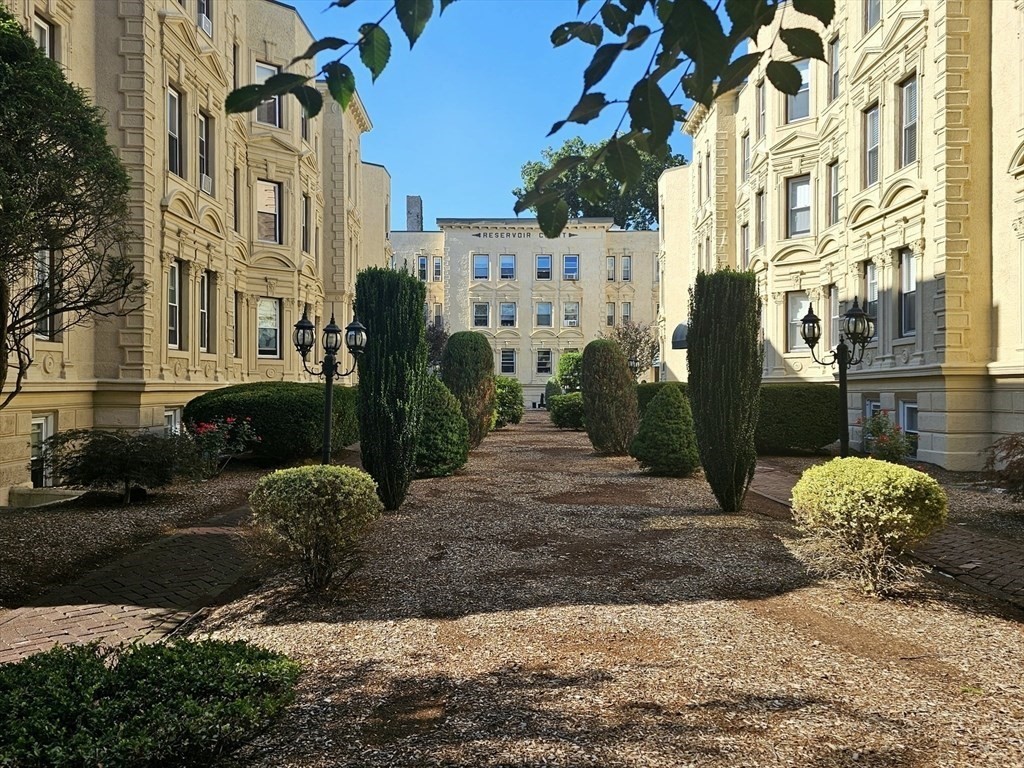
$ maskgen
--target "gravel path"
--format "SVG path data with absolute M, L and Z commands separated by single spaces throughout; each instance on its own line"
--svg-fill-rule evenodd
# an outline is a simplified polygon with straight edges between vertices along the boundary
M 793 535 L 788 524 L 758 515 L 720 515 L 703 480 L 645 478 L 630 459 L 595 457 L 583 434 L 555 431 L 541 414 L 529 414 L 523 424 L 491 435 L 456 477 L 415 482 L 403 509 L 380 519 L 367 546 L 365 568 L 334 593 L 312 600 L 283 578 L 212 614 L 197 634 L 249 639 L 293 655 L 305 665 L 298 699 L 274 729 L 235 758 L 238 766 L 729 766 L 1024 766 L 1024 625 L 982 598 L 927 583 L 901 600 L 879 602 L 808 578 L 785 544 Z

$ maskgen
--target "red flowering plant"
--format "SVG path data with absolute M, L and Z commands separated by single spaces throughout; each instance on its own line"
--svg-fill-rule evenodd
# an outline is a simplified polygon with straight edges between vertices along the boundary
M 248 451 L 251 445 L 261 441 L 254 428 L 250 417 L 239 418 L 233 417 L 217 417 L 208 421 L 186 423 L 186 431 L 194 446 L 200 474 L 206 477 L 216 476 L 225 468 L 231 459 Z
M 857 424 L 861 426 L 864 442 L 864 450 L 873 458 L 893 463 L 902 463 L 912 451 L 912 444 L 901 427 L 890 420 L 888 411 L 882 410 L 865 420 L 858 419 Z

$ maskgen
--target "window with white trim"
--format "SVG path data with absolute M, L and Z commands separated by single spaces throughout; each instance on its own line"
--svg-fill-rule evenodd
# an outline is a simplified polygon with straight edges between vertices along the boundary
M 918 420 L 918 405 L 916 401 L 899 400 L 898 409 L 899 424 L 907 438 L 910 448 L 909 457 L 916 457 L 918 452 L 919 435 Z
M 563 325 L 566 327 L 579 327 L 579 302 L 565 302 L 564 306 L 563 321 Z
M 242 325 L 244 301 L 242 292 L 235 290 L 233 297 L 233 358 L 241 358 L 242 342 Z
M 499 302 L 499 321 L 501 327 L 515 327 L 516 323 L 516 303 L 512 302 Z
M 536 280 L 543 281 L 551 280 L 552 262 L 552 256 L 547 254 L 542 254 L 536 256 Z
M 36 296 L 34 301 L 33 312 L 35 316 L 35 334 L 39 339 L 53 340 L 55 332 L 56 296 L 56 262 L 54 252 L 49 249 L 39 249 L 35 255 L 35 286 Z
M 744 223 L 740 228 L 741 265 L 745 269 L 750 265 L 750 244 L 749 225 Z
M 500 352 L 500 373 L 504 375 L 514 375 L 516 372 L 516 350 L 512 349 L 502 349 Z
M 258 105 L 255 114 L 256 123 L 277 127 L 282 127 L 280 104 L 280 97 L 275 95 Z M 261 62 L 255 62 L 255 82 L 261 84 L 279 73 L 279 67 Z
M 862 307 L 863 311 L 870 317 L 876 320 L 877 326 L 878 314 L 878 286 L 876 265 L 872 260 L 865 263 L 864 279 L 865 283 L 864 300 Z
M 176 349 L 180 347 L 181 337 L 181 289 L 182 285 L 181 272 L 181 261 L 173 260 L 169 266 L 167 293 L 167 312 L 168 346 Z
M 899 309 L 899 333 L 901 337 L 913 336 L 916 332 L 916 295 L 917 285 L 916 264 L 913 252 L 908 248 L 902 248 L 898 254 L 900 281 L 900 289 L 898 297 Z
M 261 297 L 257 303 L 258 357 L 265 358 L 281 358 L 280 340 L 281 332 L 281 301 L 275 298 Z
M 212 304 L 211 296 L 213 275 L 209 270 L 203 270 L 200 276 L 198 301 L 199 307 L 199 352 L 210 352 L 210 324 Z
M 766 218 L 765 213 L 765 190 L 759 190 L 755 196 L 755 246 L 760 247 L 764 245 L 766 236 L 765 223 Z
M 47 58 L 55 59 L 55 37 L 53 25 L 38 16 L 33 16 L 33 39 L 39 48 Z
M 610 327 L 614 327 L 616 314 L 616 306 L 615 302 L 606 302 L 606 326 Z
M 621 278 L 623 282 L 630 282 L 632 277 L 632 271 L 631 267 L 632 263 L 632 257 L 629 255 L 624 255 L 621 259 Z
M 443 277 L 443 272 L 442 259 L 436 256 L 433 260 L 433 269 L 432 280 L 435 282 L 441 282 Z
M 760 139 L 764 137 L 766 133 L 766 104 L 767 96 L 766 92 L 765 81 L 763 80 L 757 83 L 755 92 L 756 96 L 756 104 L 757 114 L 756 125 L 757 129 L 755 138 Z
M 514 254 L 503 254 L 499 256 L 499 278 L 502 280 L 516 280 L 516 258 Z
M 213 34 L 212 15 L 212 4 L 213 0 L 197 0 L 197 21 L 198 25 L 206 34 L 212 38 Z
M 836 160 L 827 165 L 826 169 L 828 206 L 828 218 L 827 225 L 830 226 L 839 222 L 839 162 Z
M 443 303 L 434 303 L 433 308 L 433 324 L 439 328 L 443 325 Z
M 879 123 L 880 119 L 879 105 L 877 103 L 863 111 L 864 131 L 864 187 L 870 187 L 879 181 L 879 159 L 880 137 Z
M 791 123 L 809 117 L 810 111 L 810 62 L 807 58 L 793 62 L 793 64 L 801 75 L 801 84 L 796 95 L 786 95 L 786 122 Z
M 489 303 L 483 302 L 474 303 L 474 316 L 473 323 L 474 327 L 489 327 Z
M 479 281 L 486 281 L 490 280 L 489 265 L 489 254 L 474 254 L 473 259 L 473 279 Z
M 551 327 L 553 322 L 552 317 L 552 302 L 538 302 L 536 312 L 536 326 L 541 327 Z
M 301 237 L 301 248 L 304 253 L 308 253 L 310 249 L 311 213 L 311 199 L 309 195 L 303 193 L 302 198 L 302 214 Z
M 750 136 L 748 131 L 741 136 L 741 180 L 744 181 L 748 180 L 750 173 L 751 156 L 750 141 Z
M 213 156 L 211 119 L 204 113 L 200 112 L 198 118 L 198 149 L 199 183 L 201 191 L 209 195 L 213 195 Z
M 839 343 L 839 336 L 842 326 L 838 288 L 835 284 L 828 287 L 828 307 L 830 322 L 829 328 L 830 334 L 829 342 L 833 348 Z
M 182 113 L 181 102 L 181 97 L 178 91 L 168 86 L 167 95 L 167 123 L 168 145 L 168 171 L 184 178 L 184 167 L 181 140 L 181 117 Z
M 904 167 L 916 161 L 918 156 L 918 82 L 916 73 L 900 84 L 900 103 L 901 117 L 900 150 L 900 166 Z
M 173 408 L 165 409 L 164 416 L 165 422 L 164 426 L 166 435 L 176 435 L 181 433 L 182 414 L 183 408 Z
M 575 254 L 565 254 L 563 257 L 563 280 L 570 281 L 575 281 L 579 280 L 579 256 Z
M 622 302 L 621 307 L 621 313 L 622 323 L 625 325 L 632 323 L 631 310 L 631 302 Z
M 615 281 L 616 277 L 616 258 L 613 256 L 606 256 L 606 277 L 609 282 Z
M 257 240 L 270 243 L 282 243 L 282 230 L 280 218 L 281 204 L 281 183 L 259 179 L 257 183 Z
M 552 371 L 552 352 L 548 349 L 537 350 L 536 367 L 537 374 L 543 374 L 550 375 Z
M 865 33 L 871 30 L 880 23 L 881 13 L 881 0 L 864 0 L 865 4 Z
M 786 293 L 787 326 L 786 343 L 786 351 L 790 353 L 797 352 L 805 352 L 809 349 L 800 334 L 803 318 L 809 310 L 810 306 L 809 295 L 804 291 L 791 291 Z
M 54 418 L 53 414 L 39 415 L 33 414 L 31 420 L 30 445 L 30 473 L 33 488 L 52 486 L 52 479 L 45 460 L 46 456 L 46 442 L 54 433 Z
M 420 280 L 426 281 L 427 277 L 428 263 L 428 258 L 425 256 L 419 256 L 417 259 L 417 274 Z
M 787 179 L 787 237 L 795 237 L 809 234 L 811 229 L 811 209 L 810 178 L 809 174 L 798 177 Z
M 840 37 L 835 37 L 829 43 L 828 51 L 829 83 L 829 88 L 828 99 L 830 103 L 840 96 Z

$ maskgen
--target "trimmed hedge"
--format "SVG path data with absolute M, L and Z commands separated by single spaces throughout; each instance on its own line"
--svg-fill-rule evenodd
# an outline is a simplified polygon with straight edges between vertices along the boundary
M 619 345 L 610 339 L 597 339 L 587 344 L 583 352 L 582 384 L 585 427 L 593 447 L 600 455 L 626 455 L 637 430 L 638 416 L 636 382 Z
M 579 392 L 552 396 L 548 404 L 549 415 L 552 422 L 557 428 L 564 429 L 582 430 L 585 428 L 583 406 L 583 395 Z
M 662 391 L 666 388 L 678 388 L 684 396 L 687 396 L 688 386 L 686 382 L 670 381 L 661 381 L 657 382 L 642 382 L 637 385 L 638 412 L 641 419 L 644 417 L 647 408 L 651 401 Z
M 651 402 L 630 447 L 630 454 L 652 475 L 683 477 L 691 475 L 700 465 L 699 455 L 689 403 L 680 387 L 664 387 Z
M 545 387 L 545 403 L 549 408 L 552 397 L 564 394 L 564 390 L 563 390 L 555 377 L 550 377 L 547 381 Z
M 254 382 L 230 386 L 203 394 L 187 403 L 182 414 L 185 422 L 209 422 L 219 418 L 248 418 L 260 441 L 252 447 L 254 460 L 266 465 L 281 465 L 319 456 L 322 449 L 324 402 L 324 384 L 296 382 Z M 333 397 L 332 453 L 338 454 L 347 446 L 360 440 L 356 413 L 356 387 L 335 386 Z
M 495 377 L 496 397 L 495 412 L 496 416 L 494 428 L 500 429 L 510 424 L 519 424 L 525 412 L 522 386 L 517 378 L 499 375 Z
M 759 454 L 766 454 L 796 450 L 817 451 L 839 439 L 838 426 L 839 392 L 837 385 L 825 383 L 813 383 L 795 384 L 762 384 L 760 414 L 755 435 L 755 443 Z
M 417 451 L 417 477 L 438 477 L 450 475 L 466 463 L 469 451 L 469 435 L 468 426 L 458 401 L 441 381 L 436 376 L 428 376 L 425 383 L 423 407 L 424 411 Z
M 564 392 L 580 391 L 582 387 L 582 354 L 578 352 L 567 352 L 560 355 L 555 379 Z
M 459 402 L 469 427 L 470 449 L 476 448 L 490 431 L 495 405 L 494 356 L 489 340 L 482 333 L 471 331 L 461 331 L 451 335 L 442 357 L 441 370 L 441 379 Z

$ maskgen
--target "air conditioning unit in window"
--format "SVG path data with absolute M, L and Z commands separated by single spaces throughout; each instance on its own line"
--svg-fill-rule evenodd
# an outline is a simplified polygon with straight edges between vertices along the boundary
M 563 276 L 563 279 L 567 281 L 578 281 L 578 276 L 576 275 L 571 274 L 567 274 Z
M 578 325 L 578 320 L 574 319 L 569 319 L 565 321 L 566 328 L 567 327 L 577 327 Z
M 199 24 L 201 28 L 208 36 L 213 37 L 212 20 L 208 16 L 204 15 L 199 15 Z
M 213 186 L 212 185 L 212 177 L 206 174 L 201 174 L 200 179 L 200 185 L 202 192 L 212 195 Z

